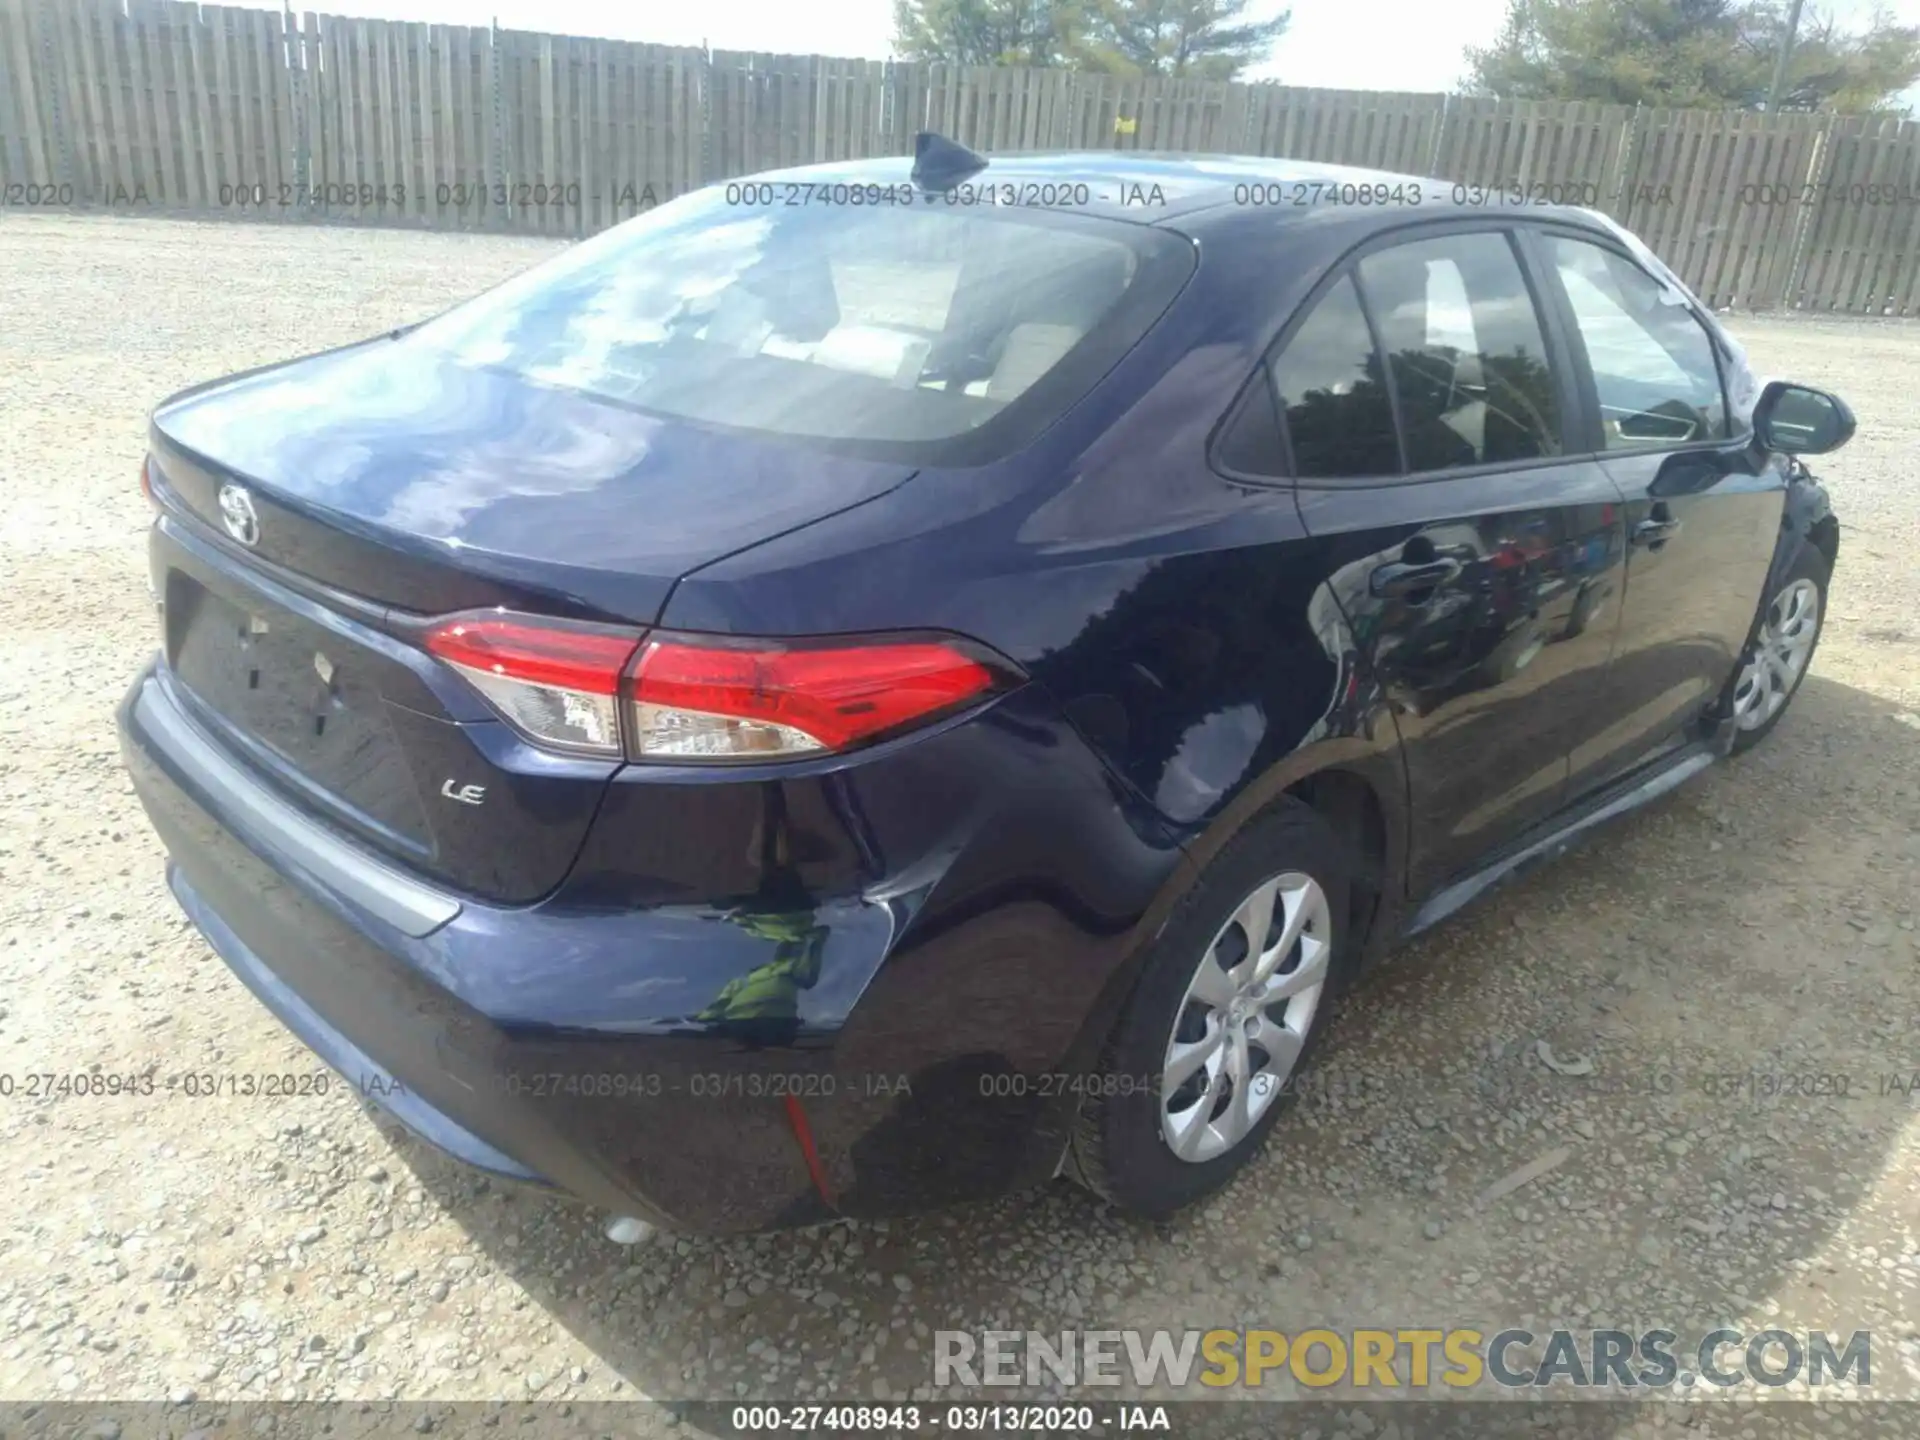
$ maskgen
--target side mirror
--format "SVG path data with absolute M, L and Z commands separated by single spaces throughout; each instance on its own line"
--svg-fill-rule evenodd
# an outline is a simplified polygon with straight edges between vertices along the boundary
M 1768 382 L 1755 404 L 1753 424 L 1759 441 L 1771 450 L 1799 454 L 1818 454 L 1834 451 L 1847 443 L 1855 432 L 1856 420 L 1849 407 L 1835 395 L 1809 387 L 1779 380 Z

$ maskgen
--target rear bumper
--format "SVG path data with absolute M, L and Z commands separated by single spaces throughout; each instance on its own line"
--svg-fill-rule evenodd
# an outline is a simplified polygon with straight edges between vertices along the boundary
M 168 883 L 185 913 L 217 953 L 262 1004 L 336 1072 L 416 1135 L 456 1160 L 495 1176 L 546 1189 L 552 1183 L 434 1108 L 334 1026 L 254 953 L 197 891 L 176 864 L 168 862 Z
M 126 766 L 167 851 L 173 893 L 218 954 L 268 1009 L 365 1097 L 454 1158 L 511 1180 L 557 1188 L 591 1204 L 684 1231 L 735 1232 L 910 1211 L 989 1195 L 1046 1178 L 1065 1144 L 1071 1097 L 1043 1078 L 1092 1065 L 1140 935 L 1185 859 L 1063 730 L 1036 727 L 1031 716 L 982 717 L 858 766 L 749 788 L 781 793 L 777 809 L 812 822 L 794 841 L 830 852 L 800 918 L 806 941 L 712 892 L 678 904 L 658 903 L 658 870 L 622 879 L 608 870 L 635 794 L 614 797 L 574 878 L 538 905 L 507 908 L 453 895 L 342 840 L 296 809 L 197 726 L 158 660 L 138 676 L 118 712 Z M 934 773 L 972 800 L 937 826 L 898 798 Z M 857 836 L 820 833 L 827 813 L 842 816 Z M 724 866 L 729 879 L 756 837 L 743 835 Z M 887 817 L 913 815 L 910 834 Z

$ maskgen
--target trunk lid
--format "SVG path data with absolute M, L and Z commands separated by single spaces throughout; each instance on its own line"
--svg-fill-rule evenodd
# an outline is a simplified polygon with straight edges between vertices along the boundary
M 510 902 L 532 901 L 556 886 L 572 863 L 618 761 L 561 756 L 526 743 L 464 680 L 417 645 L 418 617 L 489 606 L 647 626 L 681 575 L 713 560 L 887 491 L 913 474 L 911 467 L 840 457 L 647 416 L 614 404 L 451 363 L 383 339 L 191 391 L 156 410 L 152 436 L 155 489 L 166 507 L 153 532 L 152 560 L 171 681 L 199 723 L 285 795 L 391 858 L 465 892 Z M 247 491 L 253 544 L 241 543 L 221 504 L 223 486 Z
M 424 614 L 495 604 L 648 624 L 681 574 L 715 559 L 884 493 L 914 473 L 909 465 L 849 457 L 650 416 L 607 400 L 456 362 L 403 336 L 375 340 L 189 391 L 158 408 L 153 419 L 154 451 L 166 485 L 212 529 L 224 529 L 218 492 L 228 482 L 246 486 L 259 523 L 253 554 L 321 583 L 378 603 Z

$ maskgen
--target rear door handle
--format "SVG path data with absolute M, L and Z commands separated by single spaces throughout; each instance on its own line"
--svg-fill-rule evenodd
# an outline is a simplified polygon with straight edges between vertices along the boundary
M 1369 581 L 1371 593 L 1377 597 L 1399 597 L 1434 588 L 1458 577 L 1464 568 L 1459 560 L 1450 557 L 1419 563 L 1399 561 L 1379 566 L 1371 572 Z

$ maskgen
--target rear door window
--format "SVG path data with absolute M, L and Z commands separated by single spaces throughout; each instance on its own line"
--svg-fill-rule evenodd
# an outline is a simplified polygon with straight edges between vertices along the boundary
M 1509 238 L 1500 232 L 1474 232 L 1414 241 L 1368 255 L 1359 265 L 1361 288 L 1380 335 L 1398 405 L 1410 472 L 1421 472 L 1556 456 L 1563 452 L 1563 419 L 1556 380 L 1549 367 L 1543 329 Z

